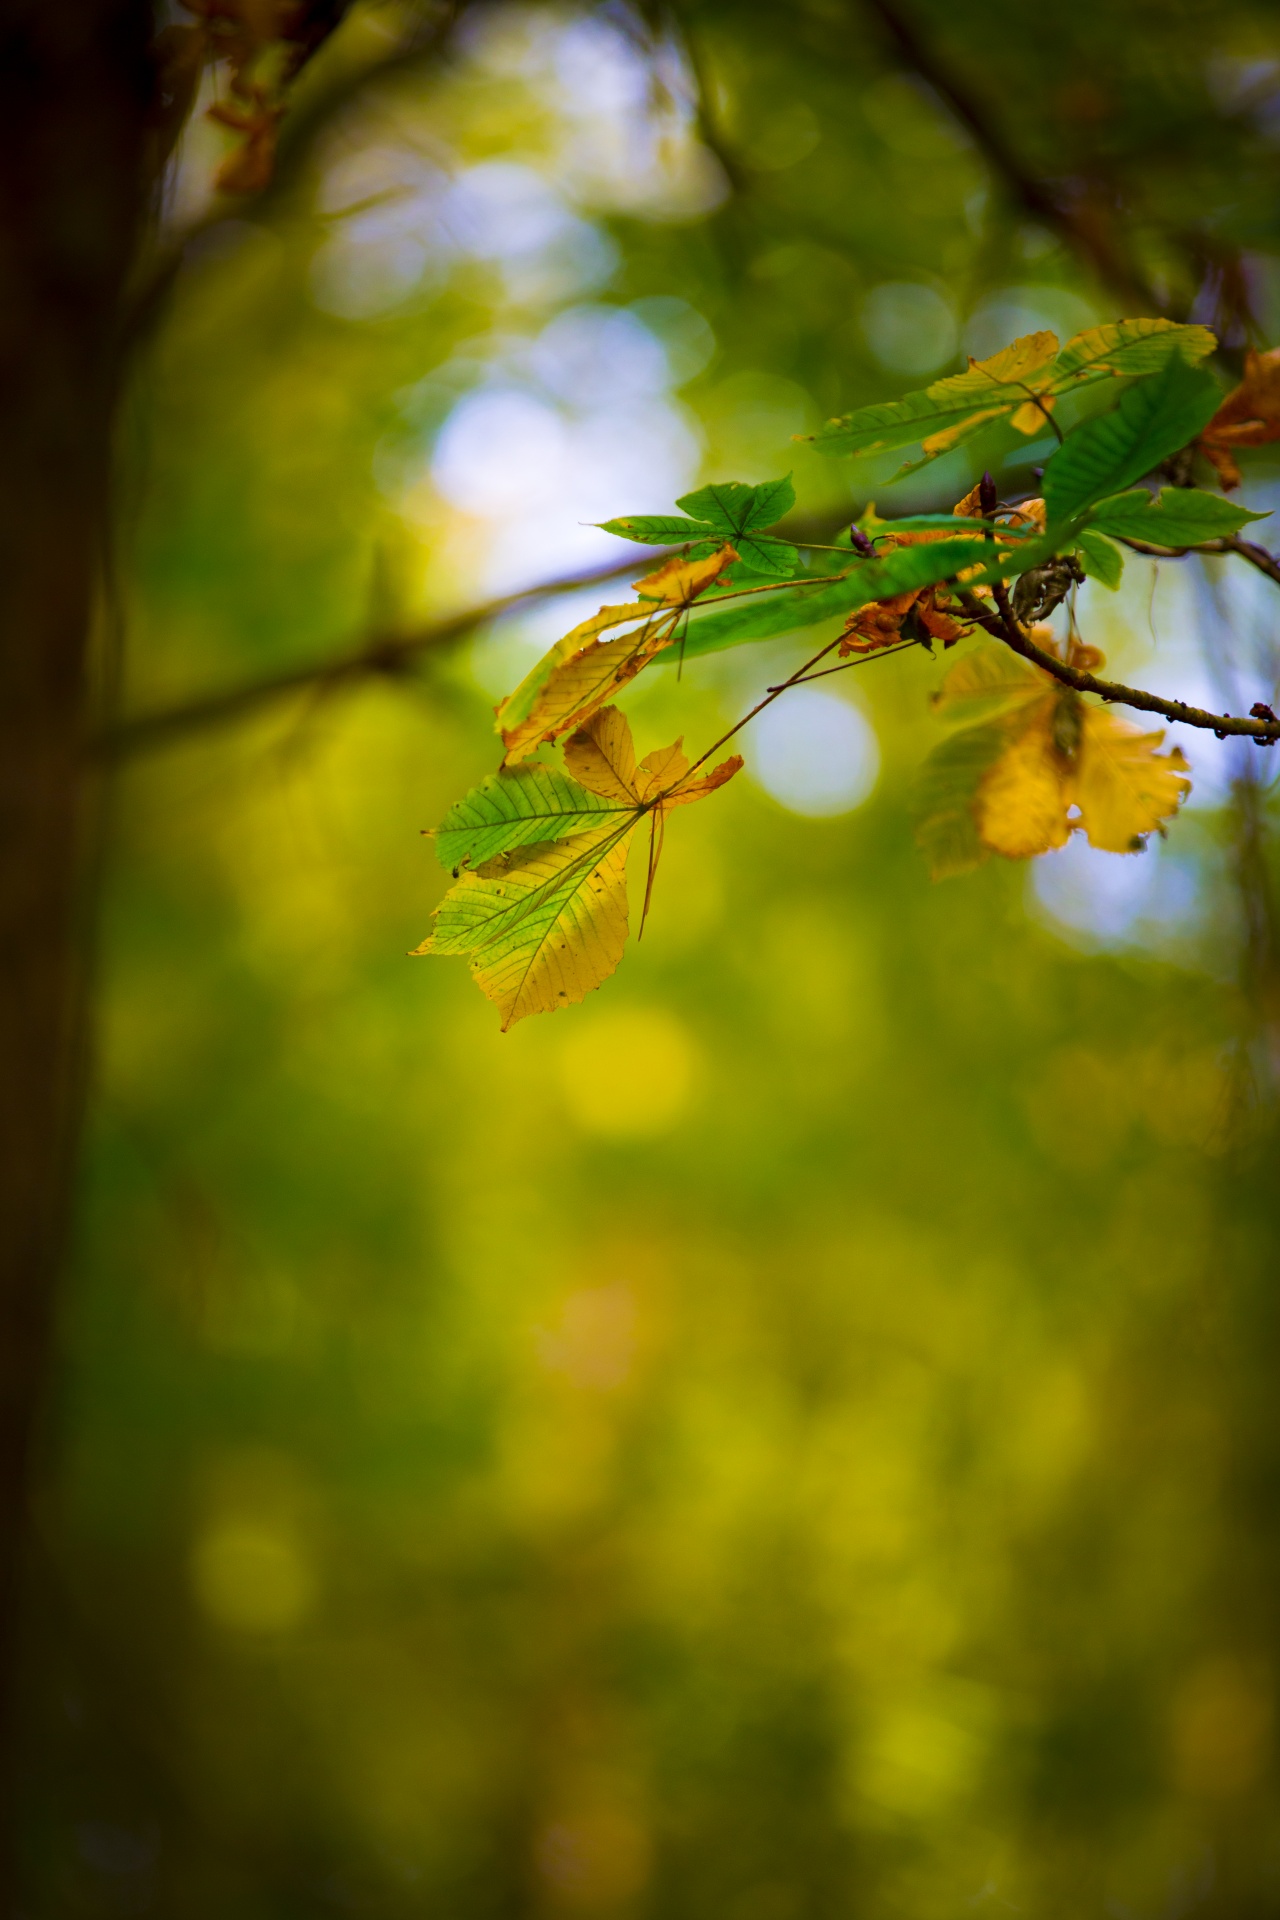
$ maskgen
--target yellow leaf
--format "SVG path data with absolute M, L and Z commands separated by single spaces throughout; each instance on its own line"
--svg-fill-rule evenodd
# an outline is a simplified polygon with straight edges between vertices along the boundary
M 1054 739 L 1054 723 L 1059 702 L 1056 692 L 1051 689 L 1027 712 L 1009 746 L 980 781 L 975 801 L 975 817 L 980 838 L 991 850 L 1010 858 L 1029 857 L 1065 844 L 1070 830 L 1066 821 L 1071 767 Z
M 665 797 L 662 803 L 664 809 L 694 802 L 719 788 L 740 771 L 744 763 L 741 755 L 732 755 L 712 769 L 708 774 L 684 781 Z
M 640 799 L 647 800 L 664 788 L 675 786 L 688 771 L 689 763 L 682 750 L 682 738 L 671 746 L 651 752 L 641 761 L 637 774 L 636 788 Z
M 633 583 L 636 591 L 644 599 L 655 601 L 664 606 L 684 608 L 713 584 L 739 556 L 731 544 L 726 543 L 713 554 L 701 559 L 689 560 L 677 555 L 670 558 L 651 574 Z
M 505 765 L 515 764 L 529 756 L 538 745 L 580 725 L 674 639 L 679 609 L 634 607 L 603 610 L 560 642 L 534 674 L 540 676 L 531 688 L 527 679 L 498 710 L 497 724 L 505 749 Z M 610 626 L 645 615 L 644 624 L 628 635 L 608 641 L 591 636 Z
M 1187 761 L 1178 748 L 1163 754 L 1156 751 L 1163 741 L 1164 732 L 1143 733 L 1104 707 L 1088 707 L 1083 711 L 1081 739 L 1072 795 L 1080 810 L 1080 822 L 1093 846 L 1120 854 L 1138 850 L 1142 839 L 1175 813 L 1190 788 Z
M 580 784 L 598 795 L 630 804 L 637 803 L 635 755 L 630 728 L 625 716 L 616 707 L 599 709 L 565 744 L 564 752 L 566 768 Z

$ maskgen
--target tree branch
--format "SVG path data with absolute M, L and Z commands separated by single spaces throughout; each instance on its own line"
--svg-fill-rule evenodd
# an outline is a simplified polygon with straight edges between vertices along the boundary
M 100 732 L 89 743 L 93 754 L 115 760 L 165 744 L 198 730 L 239 720 L 259 708 L 312 686 L 326 692 L 366 677 L 403 675 L 418 656 L 456 643 L 481 626 L 524 603 L 601 584 L 636 569 L 635 556 L 621 563 L 531 586 L 433 622 L 412 632 L 375 633 L 360 645 L 332 659 L 295 668 L 127 719 Z
M 1280 586 L 1280 560 L 1259 545 L 1236 536 L 1229 536 L 1188 547 L 1170 547 L 1118 535 L 1107 535 L 1134 551 L 1157 558 L 1179 558 L 1194 554 L 1205 555 L 1235 554 L 1262 572 L 1276 584 Z
M 1174 721 L 1213 732 L 1219 739 L 1239 735 L 1269 746 L 1280 739 L 1280 721 L 1217 714 L 1102 678 L 1070 665 L 1038 646 L 1020 626 L 1013 614 L 1003 585 L 994 588 L 998 612 L 992 613 L 969 592 L 959 595 L 969 617 L 995 638 L 1063 684 L 1079 692 L 1095 694 L 1105 701 L 1157 714 Z
M 1023 163 L 1003 133 L 976 98 L 937 55 L 890 0 L 864 0 L 903 60 L 949 105 L 993 168 L 1031 216 L 1061 235 L 1125 304 L 1136 302 L 1144 311 L 1159 312 L 1161 304 L 1150 284 L 1130 262 L 1124 259 L 1105 233 L 1061 203 Z

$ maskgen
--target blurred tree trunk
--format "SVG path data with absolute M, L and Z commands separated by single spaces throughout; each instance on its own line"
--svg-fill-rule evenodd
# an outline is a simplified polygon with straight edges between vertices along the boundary
M 113 428 L 121 380 L 123 302 L 147 213 L 147 147 L 150 136 L 152 15 L 149 0 L 0 0 L 0 369 L 3 415 L 0 498 L 0 1739 L 11 1768 L 16 1610 L 32 1441 L 47 1381 L 54 1289 L 67 1234 L 79 1114 L 88 786 L 83 747 L 89 716 L 90 636 L 103 602 Z M 0 1864 L 0 1901 L 11 1911 L 11 1888 Z

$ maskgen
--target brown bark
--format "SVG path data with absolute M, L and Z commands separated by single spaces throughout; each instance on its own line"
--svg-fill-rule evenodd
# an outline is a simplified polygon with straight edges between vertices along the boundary
M 90 636 L 102 603 L 113 429 L 121 378 L 120 321 L 125 291 L 147 211 L 146 154 L 153 93 L 148 51 L 153 20 L 147 0 L 0 0 L 0 659 L 0 1744 L 11 1764 L 16 1612 L 33 1438 L 47 1384 L 54 1290 L 64 1251 L 77 1131 L 88 787 L 83 746 L 89 723 Z M 13 1893 L 0 1865 L 0 1903 L 10 1911 Z

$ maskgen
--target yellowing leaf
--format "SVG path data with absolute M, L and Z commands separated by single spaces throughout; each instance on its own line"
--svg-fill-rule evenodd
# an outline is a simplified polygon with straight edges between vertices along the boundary
M 680 614 L 739 557 L 728 544 L 703 560 L 688 561 L 677 556 L 636 584 L 643 597 L 634 605 L 602 608 L 558 642 L 497 709 L 497 727 L 505 749 L 504 765 L 511 766 L 525 759 L 540 745 L 578 727 L 675 639 Z M 641 621 L 632 633 L 607 641 L 600 637 L 612 628 Z
M 501 1012 L 503 1032 L 529 1014 L 579 1002 L 617 968 L 629 933 L 625 859 L 635 820 L 606 831 L 572 836 L 555 843 L 520 848 L 461 878 L 438 908 L 434 933 L 416 952 L 420 954 L 466 953 L 476 983 Z
M 739 556 L 731 544 L 726 543 L 713 554 L 701 559 L 686 559 L 680 556 L 673 556 L 651 574 L 633 583 L 636 591 L 644 599 L 655 601 L 664 606 L 684 608 L 713 584 Z
M 640 799 L 648 799 L 665 788 L 674 787 L 688 771 L 689 763 L 682 750 L 682 740 L 677 740 L 672 746 L 651 752 L 641 762 L 637 771 L 636 790 Z
M 1135 851 L 1143 836 L 1160 828 L 1176 811 L 1190 788 L 1187 761 L 1178 748 L 1163 754 L 1155 752 L 1164 740 L 1163 730 L 1146 733 L 1122 720 L 1107 707 L 1086 707 L 1082 719 L 1082 735 L 1074 784 L 1074 799 L 1080 810 L 1080 823 L 1093 847 L 1120 853 Z
M 564 750 L 566 767 L 582 786 L 601 796 L 634 805 L 638 798 L 635 781 L 636 767 L 631 731 L 625 716 L 617 708 L 610 707 L 597 711 L 585 726 L 567 741 Z
M 926 437 L 921 442 L 922 450 L 929 458 L 948 451 L 973 435 L 981 425 L 998 418 L 1007 411 L 1006 407 L 995 406 L 987 408 L 982 408 L 966 413 L 965 417 Z
M 1052 724 L 1057 701 L 1052 691 L 1025 712 L 1025 729 L 1015 734 L 999 759 L 980 781 L 975 802 L 975 817 L 981 841 L 993 851 L 1011 858 L 1031 857 L 1064 844 L 1068 836 L 1067 813 L 1067 781 L 1071 770 L 1054 742 Z
M 1043 396 L 1035 400 L 1029 400 L 1014 412 L 1010 424 L 1018 431 L 1028 436 L 1038 433 L 1044 429 L 1056 403 L 1052 396 Z
M 610 642 L 589 636 L 584 644 L 575 645 L 579 637 L 645 613 L 647 609 L 634 607 L 623 609 L 606 609 L 565 638 L 548 658 L 552 662 L 527 702 L 527 711 L 520 717 L 516 705 L 527 682 L 498 709 L 497 720 L 508 766 L 523 760 L 540 745 L 577 726 L 644 668 L 675 636 L 678 612 L 654 608 L 635 631 Z M 603 621 L 605 612 L 618 613 L 619 619 Z
M 733 755 L 716 766 L 706 775 L 684 780 L 664 797 L 661 806 L 665 809 L 694 802 L 719 788 L 740 771 L 744 763 L 741 755 Z
M 1052 331 L 1042 330 L 1019 338 L 1009 346 L 983 361 L 969 360 L 969 374 L 981 374 L 994 385 L 1026 381 L 1033 374 L 1053 360 L 1058 351 L 1058 339 Z
M 565 745 L 566 766 L 577 786 L 564 783 L 581 814 L 588 793 L 613 802 L 601 824 L 554 841 L 513 845 L 497 857 L 462 874 L 437 908 L 432 936 L 414 951 L 420 955 L 465 955 L 480 989 L 499 1007 L 504 1031 L 529 1013 L 549 1011 L 579 1001 L 614 971 L 625 947 L 628 930 L 625 859 L 636 826 L 648 816 L 652 824 L 646 911 L 667 810 L 706 796 L 740 769 L 742 760 L 736 755 L 700 778 L 692 777 L 680 743 L 650 753 L 637 769 L 629 724 L 615 707 L 596 710 Z
M 988 851 L 1010 858 L 1029 858 L 1062 845 L 1077 827 L 1100 849 L 1121 853 L 1135 851 L 1174 814 L 1191 786 L 1181 752 L 1156 753 L 1164 734 L 1140 732 L 1102 705 L 1093 705 L 1037 667 L 998 644 L 977 649 L 955 664 L 934 703 L 944 717 L 965 723 L 927 761 L 922 775 L 923 799 L 917 810 L 917 838 L 928 854 L 935 877 L 976 865 Z M 1101 662 L 1096 650 L 1076 645 L 1069 656 L 1074 664 L 1090 669 Z M 1053 648 L 1053 636 L 1045 629 L 1032 634 L 1041 646 Z

